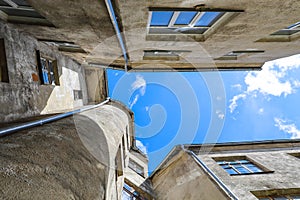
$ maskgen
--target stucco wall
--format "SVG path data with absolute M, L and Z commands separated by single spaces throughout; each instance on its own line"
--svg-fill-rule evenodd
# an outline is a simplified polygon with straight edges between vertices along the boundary
M 156 172 L 152 179 L 154 190 L 159 200 L 165 200 L 169 199 L 171 200 L 178 199 L 193 200 L 197 199 L 202 200 L 221 200 L 228 199 L 219 189 L 215 184 L 204 172 L 196 163 L 191 156 L 184 152 L 180 152 L 176 157 L 171 160 L 169 165 L 162 168 L 160 172 Z
M 250 150 L 242 150 L 227 152 L 226 151 L 217 153 L 217 152 L 206 155 L 199 156 L 201 160 L 205 162 L 206 164 L 229 188 L 239 199 L 256 200 L 257 198 L 249 191 L 256 191 L 276 189 L 293 188 L 300 188 L 300 181 L 299 177 L 300 171 L 300 160 L 297 158 L 288 154 L 294 152 L 300 152 L 300 148 L 295 145 L 294 147 L 290 147 L 279 149 L 273 148 L 263 150 L 256 148 L 254 144 Z M 216 163 L 211 157 L 228 157 L 235 156 L 245 156 L 247 157 L 256 163 L 273 172 L 264 174 L 241 175 L 235 176 L 231 176 Z
M 117 191 L 115 172 L 115 159 L 122 136 L 126 131 L 129 121 L 126 111 L 113 106 L 114 105 L 106 105 L 45 125 L 25 130 L 0 138 L 0 184 L 4 186 L 0 190 L 0 197 L 6 199 L 107 199 L 115 200 L 121 191 Z
M 0 22 L 0 38 L 4 38 L 9 78 L 9 83 L 0 82 L 0 104 L 4 106 L 0 106 L 0 121 L 9 121 L 21 118 L 43 114 L 59 112 L 83 105 L 87 103 L 87 96 L 84 69 L 80 65 L 58 51 L 56 47 L 47 45 L 38 41 L 26 33 L 18 31 L 13 25 Z M 48 85 L 41 85 L 38 81 L 34 81 L 32 75 L 38 75 L 37 65 L 36 50 L 40 50 L 42 54 L 57 60 L 59 76 L 60 86 Z M 83 99 L 78 100 L 74 100 L 73 90 L 82 90 L 83 95 Z

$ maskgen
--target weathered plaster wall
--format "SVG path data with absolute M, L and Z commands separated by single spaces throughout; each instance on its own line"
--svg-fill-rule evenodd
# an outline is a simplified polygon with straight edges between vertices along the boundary
M 55 47 L 47 45 L 38 41 L 29 35 L 16 29 L 11 25 L 0 22 L 0 38 L 4 38 L 9 78 L 10 82 L 6 83 L 0 82 L 0 121 L 10 121 L 21 118 L 43 114 L 59 112 L 83 105 L 87 103 L 87 96 L 85 80 L 85 73 L 83 67 L 58 51 Z M 34 81 L 32 76 L 33 74 L 38 75 L 37 67 L 36 50 L 40 50 L 43 55 L 46 55 L 57 60 L 59 74 L 60 86 L 46 85 L 40 85 L 39 81 Z M 74 100 L 73 90 L 82 90 L 83 94 L 83 100 Z
M 6 199 L 84 199 L 92 200 L 97 199 L 108 199 L 115 200 L 121 191 L 117 192 L 115 172 L 115 159 L 118 147 L 121 142 L 121 138 L 126 131 L 129 121 L 126 110 L 122 110 L 112 105 L 105 105 L 96 109 L 90 110 L 56 122 L 22 131 L 5 137 L 0 138 L 0 184 L 4 186 L 0 190 L 0 196 Z
M 193 200 L 197 199 L 202 200 L 221 200 L 228 199 L 218 188 L 215 184 L 204 172 L 196 163 L 191 156 L 184 152 L 180 152 L 175 158 L 168 163 L 170 163 L 166 168 L 164 167 L 161 172 L 156 172 L 152 179 L 154 190 L 159 200 L 165 200 L 169 199 L 171 200 L 178 199 Z
M 85 68 L 85 78 L 87 87 L 88 99 L 89 102 L 99 102 L 103 101 L 106 97 L 106 90 L 107 92 L 106 83 L 107 79 L 106 81 L 105 72 L 104 70 L 105 69 L 87 66 Z
M 103 151 L 103 156 L 108 156 L 108 158 L 101 162 L 108 167 L 107 175 L 106 192 L 106 199 L 117 199 L 118 193 L 122 192 L 116 188 L 116 175 L 115 171 L 116 169 L 116 165 L 115 161 L 118 150 L 122 140 L 122 136 L 126 133 L 126 129 L 129 125 L 129 121 L 128 114 L 120 109 L 116 107 L 109 105 L 105 105 L 98 109 L 87 111 L 81 114 L 82 115 L 88 117 L 99 125 L 105 134 L 105 138 L 108 151 L 104 153 Z M 85 122 L 80 119 L 79 120 L 75 119 L 77 125 L 79 125 L 77 130 L 84 143 L 91 152 L 97 157 L 99 156 L 98 152 L 93 153 L 99 142 L 97 142 L 97 131 L 89 130 L 89 135 L 95 138 L 86 140 L 86 134 L 80 134 L 87 132 L 84 125 Z M 100 156 L 98 160 L 102 160 Z M 122 183 L 121 188 L 122 190 Z
M 74 119 L 71 117 L 44 126 L 21 131 L 15 134 L 0 139 L 0 182 L 2 186 L 0 190 L 1 199 L 95 199 L 104 199 L 105 189 L 106 168 L 88 152 L 77 134 L 76 127 L 74 123 Z M 96 124 L 85 118 L 84 120 L 89 121 L 85 126 L 92 126 L 96 127 Z
M 222 151 L 218 153 L 216 152 L 209 155 L 205 155 L 199 156 L 201 160 L 205 162 L 206 164 L 229 188 L 239 199 L 256 200 L 257 198 L 249 191 L 255 191 L 275 189 L 294 188 L 300 188 L 300 181 L 299 177 L 300 171 L 300 160 L 297 158 L 288 154 L 294 152 L 299 152 L 300 150 L 299 144 L 292 147 L 280 147 L 283 149 L 267 149 L 261 150 L 253 145 L 250 150 L 239 150 L 235 151 L 233 148 L 231 152 Z M 269 170 L 274 171 L 273 173 L 247 175 L 231 176 L 216 163 L 211 157 L 225 157 L 227 156 L 229 157 L 234 156 L 246 156 L 255 162 Z

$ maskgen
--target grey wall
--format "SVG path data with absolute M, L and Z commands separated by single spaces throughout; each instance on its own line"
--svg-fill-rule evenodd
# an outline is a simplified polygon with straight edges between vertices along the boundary
M 157 199 L 162 200 L 171 200 L 178 199 L 193 200 L 197 199 L 202 200 L 220 200 L 229 199 L 221 191 L 216 185 L 196 163 L 191 156 L 184 152 L 181 152 L 172 159 L 167 166 L 165 166 L 158 172 L 152 177 L 153 186 L 157 196 Z
M 209 155 L 205 155 L 199 156 L 201 160 L 205 162 L 209 168 L 213 170 L 216 175 L 222 180 L 237 197 L 241 199 L 254 200 L 258 199 L 249 191 L 256 191 L 276 189 L 295 188 L 300 188 L 300 181 L 299 177 L 300 171 L 300 159 L 290 155 L 288 153 L 296 152 L 300 152 L 299 145 L 294 145 L 294 147 L 290 147 L 284 148 L 284 146 L 280 149 L 273 148 L 261 150 L 257 147 L 256 149 L 254 144 L 251 150 L 233 150 L 230 152 L 214 152 Z M 273 173 L 259 174 L 247 175 L 231 176 L 218 165 L 211 157 L 222 157 L 226 156 L 246 156 L 250 159 L 267 169 L 267 170 L 274 171 Z
M 72 109 L 75 107 L 81 106 L 87 103 L 87 96 L 84 69 L 80 65 L 58 51 L 56 47 L 47 45 L 38 41 L 24 32 L 21 32 L 15 29 L 13 25 L 0 22 L 0 38 L 4 38 L 9 77 L 9 83 L 0 82 L 0 121 L 10 121 L 21 118 L 42 114 L 60 112 L 63 110 Z M 60 86 L 46 85 L 42 85 L 37 81 L 33 80 L 32 75 L 38 75 L 37 67 L 36 50 L 40 50 L 42 54 L 46 55 L 57 60 L 60 79 Z M 83 99 L 74 101 L 73 90 L 83 90 Z
M 115 173 L 115 157 L 123 135 L 126 131 L 129 121 L 126 111 L 118 108 L 113 105 L 106 105 L 77 115 L 45 125 L 25 130 L 0 138 L 0 183 L 3 187 L 0 188 L 0 197 L 6 199 L 86 199 L 90 200 L 97 199 L 117 199 L 122 190 L 117 188 Z

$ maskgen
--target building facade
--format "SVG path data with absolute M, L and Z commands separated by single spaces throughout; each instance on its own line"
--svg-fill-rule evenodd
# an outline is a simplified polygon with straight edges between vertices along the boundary
M 120 103 L 112 101 L 108 101 L 99 107 L 93 107 L 76 114 L 72 114 L 45 124 L 41 121 L 35 126 L 26 129 L 22 128 L 16 131 L 7 133 L 3 136 L 4 131 L 12 127 L 20 127 L 39 120 L 49 120 L 52 116 L 56 117 L 60 115 L 43 116 L 31 118 L 28 122 L 22 121 L 1 125 L 0 152 L 0 183 L 5 186 L 0 189 L 1 199 L 122 199 L 134 197 L 138 199 L 153 199 L 153 193 L 150 181 L 146 180 L 148 176 L 147 169 L 148 159 L 135 145 L 132 112 Z
M 282 1 L 278 0 L 268 0 L 263 2 L 259 0 L 249 1 L 245 0 L 220 2 L 211 0 L 203 0 L 149 1 L 145 0 L 135 1 L 104 0 L 100 1 L 93 0 L 85 1 L 81 0 L 76 2 L 69 0 L 65 1 L 55 0 L 51 1 L 31 0 L 5 0 L 0 3 L 0 19 L 5 23 L 13 24 L 17 29 L 28 33 L 41 42 L 55 44 L 58 50 L 69 56 L 84 66 L 95 66 L 103 68 L 115 68 L 130 71 L 187 71 L 228 70 L 259 70 L 265 62 L 299 53 L 300 21 L 298 11 L 300 7 L 299 1 L 295 0 Z M 131 14 L 134 7 L 135 13 Z
M 151 176 L 153 187 L 158 199 L 246 199 L 252 200 L 259 199 L 263 200 L 288 199 L 300 199 L 300 182 L 299 180 L 300 166 L 299 154 L 300 150 L 300 140 L 278 140 L 276 141 L 246 142 L 244 143 L 228 143 L 212 145 L 185 145 L 175 147 Z
M 136 71 L 160 71 L 259 70 L 266 61 L 299 53 L 300 39 L 299 16 L 300 2 L 295 0 L 241 1 L 229 0 L 225 2 L 188 0 L 172 1 L 131 1 L 89 0 L 67 1 L 53 0 L 49 1 L 35 0 L 0 0 L 0 174 L 0 199 L 140 199 L 253 199 L 299 198 L 299 141 L 264 142 L 260 143 L 219 144 L 212 147 L 200 145 L 187 145 L 175 148 L 155 172 L 148 178 L 147 157 L 135 146 L 134 123 L 133 113 L 119 102 L 108 100 L 106 68 L 115 68 L 131 72 Z

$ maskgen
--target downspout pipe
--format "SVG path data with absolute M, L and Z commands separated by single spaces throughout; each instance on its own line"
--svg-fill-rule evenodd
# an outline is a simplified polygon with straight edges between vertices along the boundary
M 128 70 L 128 60 L 126 48 L 124 42 L 124 41 L 120 32 L 120 31 L 116 17 L 113 6 L 111 0 L 105 0 L 106 5 L 112 22 L 120 45 L 125 62 L 125 72 L 129 71 Z
M 91 106 L 79 109 L 78 109 L 64 113 L 53 116 L 38 120 L 21 124 L 16 126 L 9 127 L 1 129 L 0 130 L 0 137 L 11 134 L 15 132 L 30 128 L 38 126 L 41 126 L 47 123 L 53 122 L 59 120 L 73 115 L 78 113 L 93 109 L 101 106 L 109 102 L 111 98 L 107 98 L 106 100 L 98 104 Z
M 193 158 L 205 172 L 207 174 L 218 184 L 221 188 L 231 199 L 235 200 L 239 200 L 235 195 L 219 178 L 215 173 L 208 168 L 204 162 L 202 162 L 199 158 L 194 152 L 187 149 L 183 145 L 181 146 L 183 150 L 184 151 L 191 155 Z

